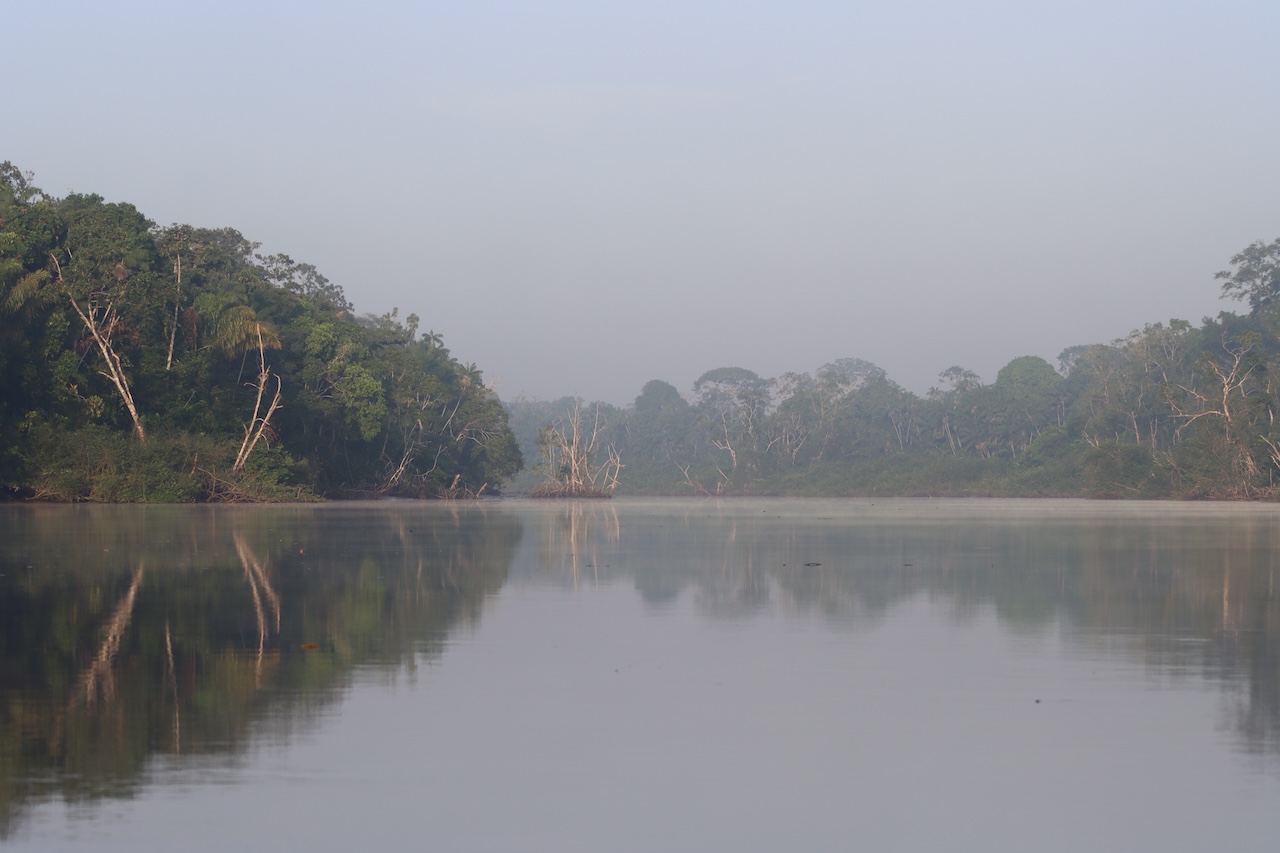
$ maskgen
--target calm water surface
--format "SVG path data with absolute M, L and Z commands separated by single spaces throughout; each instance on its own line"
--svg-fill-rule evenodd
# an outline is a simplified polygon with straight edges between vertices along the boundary
M 13 850 L 287 849 L 594 850 L 1272 850 L 1280 825 L 1280 508 L 1274 506 L 1004 501 L 619 500 L 581 504 L 515 501 L 262 507 L 0 507 L 0 845 Z

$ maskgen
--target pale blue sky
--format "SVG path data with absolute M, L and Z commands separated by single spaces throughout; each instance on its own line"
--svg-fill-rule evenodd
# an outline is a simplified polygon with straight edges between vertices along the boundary
M 270 250 L 318 265 L 362 311 L 416 311 L 463 361 L 476 361 L 503 396 L 579 394 L 625 404 L 653 377 L 684 389 L 711 367 L 739 365 L 769 377 L 850 356 L 872 360 L 917 393 L 957 362 L 992 381 L 999 366 L 1022 354 L 1055 358 L 1065 346 L 1111 340 L 1149 321 L 1199 318 L 1225 308 L 1212 277 L 1245 244 L 1280 236 L 1279 4 L 1258 2 L 685 3 L 19 3 L 4 11 L 7 80 L 0 151 L 54 195 L 79 190 L 134 203 L 156 222 L 235 227 Z

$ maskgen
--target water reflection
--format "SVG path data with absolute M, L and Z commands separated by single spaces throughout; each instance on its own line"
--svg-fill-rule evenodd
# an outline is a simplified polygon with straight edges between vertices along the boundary
M 0 517 L 0 810 L 0 837 L 10 834 L 28 803 L 56 795 L 73 804 L 106 795 L 129 796 L 142 785 L 148 761 L 154 754 L 237 753 L 248 743 L 253 725 L 270 719 L 284 735 L 334 700 L 356 665 L 412 666 L 419 655 L 437 655 L 451 629 L 478 616 L 484 598 L 503 586 L 520 533 L 520 521 L 485 504 L 460 513 L 400 504 L 356 507 L 182 508 L 8 506 Z
M 1085 653 L 1117 650 L 1157 672 L 1216 681 L 1231 707 L 1229 724 L 1253 753 L 1280 753 L 1280 601 L 1276 587 L 1276 556 L 1280 551 L 1280 509 L 1271 506 L 1009 501 L 685 501 L 590 502 L 521 508 L 529 535 L 541 536 L 537 580 L 576 586 L 586 570 L 594 583 L 630 582 L 647 603 L 662 608 L 689 591 L 705 618 L 737 621 L 782 612 L 796 619 L 821 619 L 838 631 L 866 631 L 881 623 L 896 607 L 920 595 L 945 604 L 956 621 L 973 620 L 991 608 L 1006 631 L 1033 636 L 1056 631 Z M 528 574 L 518 560 L 514 573 Z
M 602 568 L 606 573 L 611 568 L 602 562 L 601 548 L 615 546 L 621 541 L 621 527 L 616 504 L 611 501 L 595 500 L 559 501 L 541 504 L 546 510 L 545 515 L 532 523 L 539 531 L 538 563 L 546 577 L 565 579 L 575 589 L 584 578 L 599 584 Z
M 345 505 L 313 507 L 3 507 L 0 513 L 0 837 L 8 836 L 33 803 L 57 797 L 73 803 L 142 793 L 153 757 L 240 757 L 254 737 L 288 738 L 342 698 L 357 667 L 401 671 L 441 654 L 452 633 L 475 622 L 494 595 L 509 584 L 553 591 L 580 603 L 605 586 L 632 587 L 653 618 L 676 612 L 685 601 L 701 625 L 771 628 L 777 624 L 815 628 L 815 636 L 862 637 L 924 600 L 943 618 L 964 625 L 993 619 L 1005 636 L 1061 639 L 1077 658 L 1107 662 L 1120 658 L 1156 678 L 1207 685 L 1223 697 L 1224 726 L 1243 750 L 1267 760 L 1280 754 L 1280 614 L 1275 583 L 1280 517 L 1273 507 L 951 501 L 619 501 Z

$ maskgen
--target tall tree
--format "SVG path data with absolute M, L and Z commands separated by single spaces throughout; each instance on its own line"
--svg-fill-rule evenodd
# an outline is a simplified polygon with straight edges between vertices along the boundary
M 707 371 L 694 382 L 693 390 L 708 426 L 712 445 L 728 455 L 730 473 L 735 472 L 744 463 L 749 470 L 758 469 L 760 456 L 767 450 L 765 425 L 772 403 L 772 399 L 769 383 L 750 370 L 738 367 L 725 367 Z
M 1280 296 L 1280 237 L 1270 243 L 1256 241 L 1232 257 L 1230 261 L 1234 268 L 1218 272 L 1214 277 L 1222 282 L 1222 297 L 1247 300 L 1254 314 L 1270 308 Z
M 128 413 L 137 439 L 144 442 L 146 434 L 128 370 L 135 362 L 129 356 L 139 352 L 149 332 L 147 312 L 153 307 L 152 292 L 158 282 L 157 255 L 151 233 L 152 224 L 130 204 L 106 204 L 101 197 L 72 195 L 59 204 L 60 212 L 67 223 L 67 236 L 62 246 L 50 255 L 51 286 L 55 287 L 78 317 L 101 360 L 100 374 L 111 382 Z

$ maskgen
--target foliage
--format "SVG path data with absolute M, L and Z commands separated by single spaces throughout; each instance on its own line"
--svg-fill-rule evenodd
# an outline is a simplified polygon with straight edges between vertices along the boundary
M 498 491 L 523 463 L 504 410 L 475 365 L 458 363 L 435 332 L 419 341 L 417 315 L 357 319 L 342 289 L 309 265 L 280 254 L 264 256 L 239 231 L 178 225 L 159 228 L 131 205 L 80 194 L 51 199 L 32 185 L 31 177 L 5 162 L 0 168 L 0 443 L 0 484 L 8 494 L 66 500 L 153 501 L 295 499 L 312 495 L 450 496 Z
M 1262 241 L 1255 242 L 1230 259 L 1234 269 L 1218 272 L 1215 277 L 1223 281 L 1222 288 L 1224 297 L 1246 299 L 1255 313 L 1272 308 L 1280 292 L 1280 237 L 1269 244 Z
M 1038 356 L 1018 356 L 1002 367 L 991 385 L 963 366 L 942 370 L 938 385 L 922 398 L 898 386 L 876 364 L 857 358 L 838 358 L 812 371 L 767 379 L 743 367 L 719 367 L 698 377 L 686 398 L 668 383 L 653 379 L 627 409 L 608 408 L 604 436 L 624 468 L 617 485 L 622 494 L 993 495 L 1248 499 L 1280 497 L 1280 429 L 1274 419 L 1280 396 L 1280 313 L 1272 302 L 1280 291 L 1280 243 L 1255 243 L 1231 259 L 1235 271 L 1219 273 L 1225 295 L 1247 299 L 1254 310 L 1243 316 L 1225 312 L 1196 326 L 1182 319 L 1152 323 L 1112 342 L 1069 347 L 1061 353 L 1059 370 Z M 522 443 L 534 449 L 538 426 L 554 421 L 579 400 L 548 404 L 523 399 L 511 405 L 513 425 Z
M 356 315 L 343 290 L 310 265 L 281 254 L 265 255 L 234 228 L 157 227 L 133 206 L 92 195 L 47 196 L 9 162 L 0 167 L 0 487 L 6 495 L 71 500 L 250 500 L 308 496 L 458 496 L 497 492 L 534 456 L 558 488 L 694 494 L 1004 494 L 1233 498 L 1280 497 L 1280 429 L 1275 426 L 1280 358 L 1280 241 L 1253 243 L 1231 259 L 1232 269 L 1218 274 L 1224 296 L 1248 301 L 1249 314 L 1149 324 L 1121 339 L 1065 349 L 1057 370 L 1037 355 L 1013 358 L 989 385 L 963 366 L 948 367 L 924 397 L 906 391 L 874 363 L 846 356 L 812 371 L 767 378 L 735 365 L 701 374 L 687 394 L 656 378 L 625 408 L 571 399 L 501 403 L 476 366 L 457 361 L 434 330 L 418 336 L 418 315 Z M 583 411 L 591 411 L 589 431 L 572 429 Z M 533 491 L 539 481 L 527 478 L 514 486 Z

